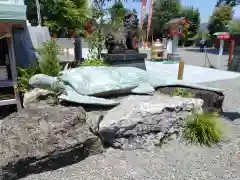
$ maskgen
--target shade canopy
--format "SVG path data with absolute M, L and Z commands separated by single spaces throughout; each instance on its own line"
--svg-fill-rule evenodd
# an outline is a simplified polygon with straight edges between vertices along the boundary
M 217 32 L 212 35 L 215 35 L 217 36 L 222 35 L 230 35 L 230 33 L 226 32 Z
M 5 22 L 25 22 L 26 20 L 26 5 L 21 5 L 17 4 L 19 5 L 9 4 L 0 4 L 0 21 Z

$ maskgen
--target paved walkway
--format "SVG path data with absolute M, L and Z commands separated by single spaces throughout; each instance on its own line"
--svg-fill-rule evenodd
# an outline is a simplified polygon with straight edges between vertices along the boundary
M 188 48 L 179 48 L 178 50 L 180 55 L 183 59 L 185 63 L 183 80 L 184 80 L 190 83 L 200 83 L 216 81 L 236 78 L 240 77 L 240 73 L 230 72 L 231 71 L 226 71 L 227 69 L 228 53 L 224 53 L 221 57 L 221 67 L 218 71 L 218 69 L 209 68 L 209 62 L 212 66 L 217 67 L 218 67 L 218 49 L 206 49 L 208 55 L 209 61 L 206 59 L 206 53 L 199 52 L 199 48 L 194 48 L 190 47 Z M 146 61 L 146 65 L 147 69 L 148 70 L 157 74 L 162 77 L 164 77 L 172 79 L 177 79 L 178 69 L 178 64 L 163 64 L 159 62 Z
M 199 48 L 196 48 L 191 47 L 187 48 L 180 48 L 178 49 L 179 53 L 184 60 L 186 64 L 191 65 L 200 66 L 204 67 L 204 65 L 208 67 L 209 67 L 209 64 L 205 57 L 206 55 L 206 53 L 202 52 L 199 51 Z M 209 60 L 211 65 L 218 68 L 218 51 L 220 50 L 216 49 L 215 49 L 210 48 L 206 49 Z M 226 70 L 227 68 L 228 54 L 226 51 L 221 57 L 221 64 L 220 62 L 221 68 L 219 69 L 223 70 Z
M 183 80 L 184 80 L 190 83 L 199 83 L 215 81 L 222 80 L 230 79 L 240 77 L 240 73 L 225 71 L 210 68 L 198 67 L 200 66 L 185 65 L 184 70 Z M 177 64 L 163 64 L 160 62 L 154 62 L 146 61 L 146 66 L 148 71 L 154 72 L 156 74 L 161 77 L 166 77 L 166 79 L 177 79 L 178 69 L 179 65 Z

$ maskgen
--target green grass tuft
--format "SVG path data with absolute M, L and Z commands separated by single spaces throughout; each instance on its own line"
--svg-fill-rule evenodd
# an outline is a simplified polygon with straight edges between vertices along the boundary
M 194 114 L 190 117 L 189 117 L 184 125 L 182 137 L 188 144 L 199 144 L 202 146 L 204 145 L 210 147 L 214 144 L 218 143 L 223 137 L 223 123 L 219 116 L 215 114 L 209 113 L 205 113 L 201 114 Z
M 172 92 L 170 94 L 171 96 L 175 96 L 188 97 L 190 98 L 194 96 L 193 95 L 191 92 L 187 91 L 187 89 L 183 88 L 177 88 Z

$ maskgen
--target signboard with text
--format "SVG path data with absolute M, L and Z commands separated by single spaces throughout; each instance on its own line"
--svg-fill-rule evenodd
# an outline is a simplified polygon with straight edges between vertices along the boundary
M 220 34 L 216 36 L 218 37 L 217 38 L 221 40 L 226 40 L 230 38 L 230 34 Z

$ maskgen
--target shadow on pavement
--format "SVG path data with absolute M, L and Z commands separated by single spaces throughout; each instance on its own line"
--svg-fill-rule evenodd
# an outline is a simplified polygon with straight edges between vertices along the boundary
M 206 49 L 207 53 L 212 54 L 218 55 L 219 53 L 219 49 L 207 48 Z M 184 50 L 186 51 L 195 52 L 202 53 L 206 53 L 204 52 L 200 52 L 200 48 L 188 48 L 186 49 Z M 223 55 L 228 55 L 228 50 L 224 50 L 223 53 Z
M 225 118 L 230 121 L 234 121 L 240 119 L 240 113 L 236 112 L 224 112 L 220 114 L 222 115 L 221 116 Z

